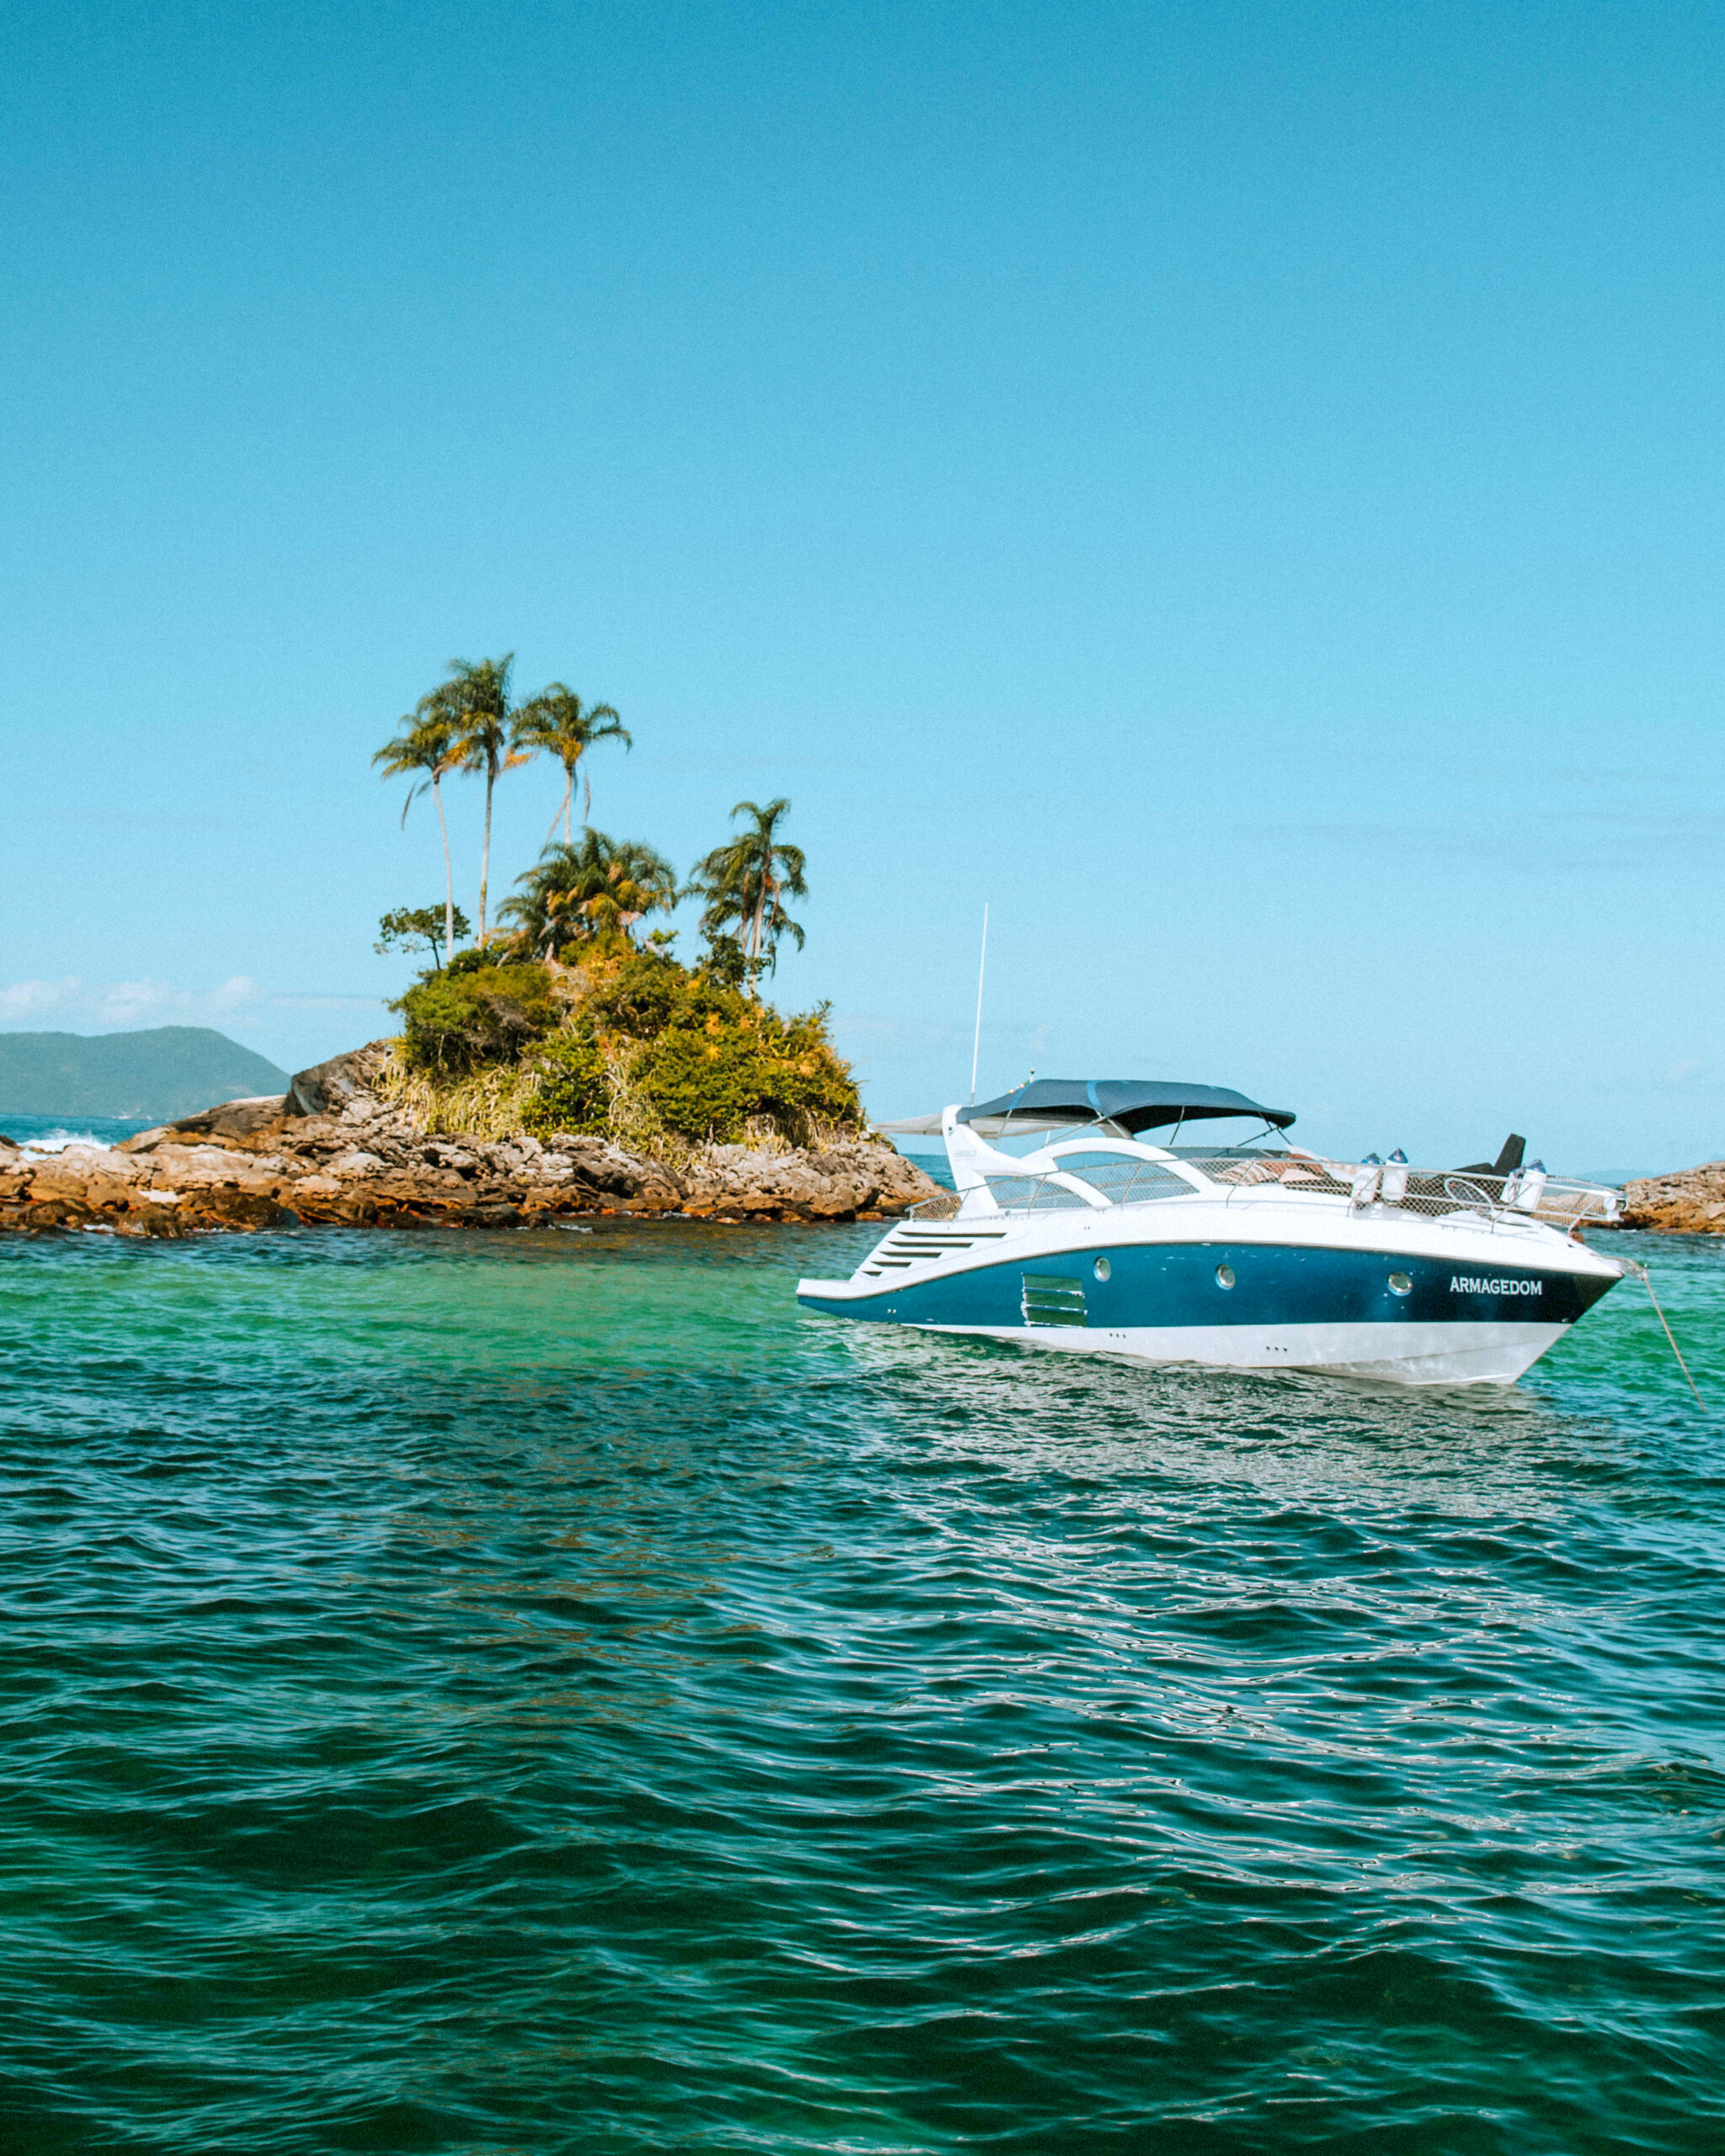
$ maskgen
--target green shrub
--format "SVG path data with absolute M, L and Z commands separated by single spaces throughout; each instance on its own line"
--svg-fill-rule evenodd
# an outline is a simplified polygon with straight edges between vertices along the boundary
M 698 1023 L 684 1021 L 668 1027 L 647 1045 L 635 1064 L 631 1075 L 638 1097 L 668 1129 L 689 1139 L 731 1143 L 742 1137 L 748 1123 L 767 1118 L 787 1139 L 805 1139 L 816 1124 L 853 1127 L 861 1121 L 860 1102 L 848 1070 L 825 1038 L 825 1010 L 788 1022 L 738 995 L 736 1012 L 708 1011 Z
M 595 1025 L 632 1038 L 651 1038 L 673 1022 L 686 1005 L 691 975 L 674 959 L 662 953 L 633 953 L 597 971 L 599 976 L 585 999 L 585 1009 Z
M 767 1119 L 788 1139 L 804 1139 L 816 1124 L 853 1127 L 862 1120 L 860 1102 L 849 1073 L 827 1039 L 825 1008 L 788 1020 L 743 993 L 722 968 L 705 965 L 692 972 L 663 953 L 634 953 L 591 973 L 583 1006 L 601 1043 L 628 1054 L 628 1087 L 638 1106 L 667 1131 L 691 1141 L 735 1142 L 750 1123 Z
M 497 1065 L 518 1065 L 521 1126 L 542 1137 L 556 1131 L 618 1133 L 632 1146 L 667 1141 L 734 1143 L 764 1122 L 790 1143 L 806 1143 L 823 1129 L 856 1129 L 863 1119 L 856 1086 L 826 1034 L 826 1006 L 788 1019 L 742 991 L 719 965 L 687 969 L 665 952 L 623 950 L 613 955 L 590 952 L 563 990 L 579 990 L 574 1013 L 554 1003 L 545 968 L 464 951 L 441 974 L 426 974 L 394 1007 L 404 1015 L 403 1062 L 446 1091 Z
M 541 1138 L 558 1131 L 602 1134 L 607 1129 L 611 1100 L 606 1062 L 590 1020 L 582 1019 L 569 1030 L 553 1036 L 533 1051 L 531 1060 L 537 1080 L 533 1100 L 523 1116 L 524 1128 Z
M 548 973 L 539 964 L 469 963 L 475 954 L 462 952 L 447 969 L 422 979 L 391 1006 L 403 1015 L 403 1054 L 409 1068 L 446 1074 L 462 1075 L 482 1065 L 515 1063 L 525 1048 L 549 1031 L 558 1018 Z

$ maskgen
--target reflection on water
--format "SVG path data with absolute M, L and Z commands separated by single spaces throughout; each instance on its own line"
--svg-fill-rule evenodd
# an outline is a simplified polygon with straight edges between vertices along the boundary
M 1293 1376 L 1154 1369 L 799 1316 L 796 1275 L 846 1272 L 876 1232 L 596 1222 L 587 1237 L 292 1235 L 138 1248 L 75 1239 L 0 1248 L 0 1332 L 8 1369 L 0 1560 L 11 1791 L 3 1854 L 9 2132 L 28 2149 L 863 2150 L 1702 2149 L 1718 2139 L 1724 2078 L 1712 1999 L 1722 1902 L 1720 1420 L 1696 1412 L 1644 1304 L 1620 1289 L 1514 1391 L 1415 1391 Z M 1637 1239 L 1700 1374 L 1725 1366 L 1720 1248 Z
M 1554 1448 L 1578 1460 L 1594 1459 L 1611 1435 L 1604 1422 L 1557 1410 L 1525 1387 L 1417 1388 L 1281 1371 L 1232 1372 L 1178 1366 L 1146 1368 L 1103 1357 L 1082 1357 L 882 1326 L 857 1327 L 847 1349 L 859 1373 L 917 1390 L 951 1422 L 949 1443 L 975 1457 L 995 1457 L 1007 1471 L 1165 1477 L 1183 1488 L 1198 1476 L 1292 1496 L 1348 1493 L 1358 1502 L 1445 1503 L 1468 1510 L 1546 1502 L 1543 1471 Z

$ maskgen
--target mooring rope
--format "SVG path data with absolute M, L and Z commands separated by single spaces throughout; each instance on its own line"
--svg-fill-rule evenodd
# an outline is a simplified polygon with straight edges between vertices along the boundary
M 1677 1363 L 1698 1403 L 1705 1410 L 1706 1404 L 1690 1371 L 1652 1285 L 1648 1267 L 1632 1259 L 1626 1258 L 1621 1261 L 1646 1289 Z

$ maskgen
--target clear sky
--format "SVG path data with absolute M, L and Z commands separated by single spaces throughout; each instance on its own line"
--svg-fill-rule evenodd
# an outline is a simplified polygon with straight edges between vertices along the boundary
M 958 5 L 69 5 L 51 0 L 3 23 L 5 783 L 0 793 L 0 1018 L 22 1027 L 207 1022 L 293 1066 L 381 1031 L 408 968 L 371 952 L 379 912 L 439 895 L 435 822 L 375 779 L 369 756 L 451 658 L 515 651 L 524 689 L 555 676 L 620 707 L 638 746 L 595 760 L 594 821 L 689 862 L 722 836 L 733 801 L 786 793 L 810 863 L 808 951 L 780 967 L 784 1001 L 828 1000 L 877 1115 L 916 1112 L 967 1091 L 980 913 L 992 904 L 984 1091 L 1039 1071 L 1227 1083 L 1302 1111 L 1296 1136 L 1434 1159 L 1478 1157 L 1514 1125 L 1555 1166 L 1665 1167 L 1724 1153 L 1722 415 L 1725 376 L 1725 8 L 1712 4 Z M 558 788 L 537 768 L 499 790 L 497 871 L 505 885 L 542 842 Z M 478 788 L 454 808 L 464 902 L 478 881 Z

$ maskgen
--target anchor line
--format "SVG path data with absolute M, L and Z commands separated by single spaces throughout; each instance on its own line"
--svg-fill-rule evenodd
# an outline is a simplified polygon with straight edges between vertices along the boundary
M 1622 1261 L 1645 1288 L 1663 1328 L 1673 1353 L 1698 1404 L 1705 1410 L 1706 1404 L 1691 1374 L 1652 1284 L 1649 1268 L 1632 1259 L 1626 1258 Z

